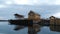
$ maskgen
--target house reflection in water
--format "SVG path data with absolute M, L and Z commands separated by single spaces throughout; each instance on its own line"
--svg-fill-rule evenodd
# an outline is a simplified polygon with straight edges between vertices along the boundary
M 33 26 L 28 26 L 28 34 L 38 34 L 36 33 L 40 31 L 40 25 L 36 24 L 33 24 Z
M 60 32 L 60 26 L 54 26 L 50 25 L 50 30 L 53 31 Z

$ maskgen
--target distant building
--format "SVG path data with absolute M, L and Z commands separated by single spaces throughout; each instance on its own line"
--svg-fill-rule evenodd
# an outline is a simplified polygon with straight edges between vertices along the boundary
M 32 11 L 31 10 L 28 14 L 28 19 L 30 20 L 34 20 L 32 21 L 36 22 L 40 21 L 41 18 L 40 15 Z
M 50 24 L 59 25 L 60 25 L 60 18 L 57 18 L 53 16 L 51 16 L 50 19 Z
M 34 16 L 34 20 L 40 20 L 41 18 L 39 14 L 35 14 Z
M 28 18 L 29 20 L 33 20 L 34 18 L 35 13 L 32 11 L 31 10 L 28 14 Z
M 51 16 L 50 19 L 55 19 L 55 17 L 53 16 Z
M 52 16 L 50 18 L 50 24 L 54 24 L 55 22 L 55 18 L 56 17 Z

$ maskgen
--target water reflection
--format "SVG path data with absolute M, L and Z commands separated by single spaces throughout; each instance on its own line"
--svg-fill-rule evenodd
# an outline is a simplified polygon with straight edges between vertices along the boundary
M 60 34 L 60 33 L 57 32 L 60 32 L 60 26 L 56 26 L 56 25 L 49 25 L 48 27 L 43 27 L 43 25 L 39 25 L 39 24 L 28 24 L 28 26 L 24 26 L 24 25 L 15 25 L 15 28 L 14 28 L 15 31 L 21 30 L 21 29 L 24 29 L 25 27 L 28 27 L 28 34 L 38 34 L 38 32 L 43 34 L 52 34 L 52 33 L 54 34 L 57 33 L 57 34 Z M 51 32 L 51 31 L 54 31 L 54 32 Z M 55 32 L 56 31 L 56 32 Z
M 60 32 L 60 26 L 52 25 L 50 25 L 50 30 L 53 31 Z
M 24 26 L 16 25 L 15 26 L 14 30 L 18 31 L 19 30 L 24 28 Z
M 28 34 L 38 34 L 36 33 L 40 31 L 40 25 L 38 24 L 33 24 L 33 26 L 28 26 Z
M 29 24 L 28 29 L 28 34 L 37 34 L 40 30 L 40 25 L 38 24 L 33 24 L 31 27 Z M 17 31 L 22 29 L 26 27 L 25 26 L 15 25 L 15 26 L 14 30 Z
M 28 27 L 28 34 L 38 34 L 39 31 L 41 33 L 42 32 L 41 29 L 43 26 L 38 24 L 33 24 L 31 27 L 30 25 L 26 27 Z M 47 29 L 46 31 L 48 34 L 49 30 L 51 34 L 52 33 L 57 32 L 60 32 L 60 26 L 56 26 L 52 25 L 54 26 L 50 25 L 49 27 L 48 25 L 49 29 L 48 31 L 48 28 L 45 29 Z M 25 28 L 25 26 L 15 25 L 15 26 L 14 30 L 17 31 Z M 54 31 L 55 32 L 52 32 L 50 31 Z M 43 30 L 44 32 L 44 27 Z

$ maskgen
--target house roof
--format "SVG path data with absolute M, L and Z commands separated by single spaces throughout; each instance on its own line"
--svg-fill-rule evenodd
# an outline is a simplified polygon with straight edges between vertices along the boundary
M 36 14 L 31 10 L 28 14 L 29 16 L 32 12 L 32 14 Z
M 14 16 L 21 17 L 25 17 L 22 15 L 18 14 L 14 14 Z
M 54 16 L 49 17 L 52 18 L 50 17 L 56 18 Z
M 29 16 L 31 13 L 34 14 L 39 15 L 40 17 L 40 15 L 31 10 L 30 11 L 28 14 Z

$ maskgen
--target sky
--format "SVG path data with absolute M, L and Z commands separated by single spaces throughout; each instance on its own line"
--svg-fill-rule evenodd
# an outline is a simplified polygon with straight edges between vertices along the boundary
M 16 13 L 26 16 L 24 17 L 29 17 L 27 16 L 30 10 L 32 10 L 37 13 L 41 15 L 41 17 L 45 18 L 49 18 L 50 16 L 54 16 L 60 18 L 60 0 L 0 0 L 0 19 L 10 19 L 14 18 L 14 15 L 12 15 Z
M 0 0 L 0 3 L 3 4 L 8 4 L 6 5 L 12 4 L 23 5 L 37 5 L 35 4 L 40 5 L 44 4 L 53 5 L 60 5 L 60 0 Z

